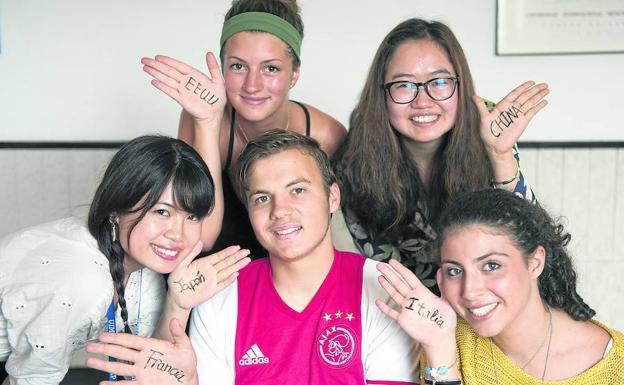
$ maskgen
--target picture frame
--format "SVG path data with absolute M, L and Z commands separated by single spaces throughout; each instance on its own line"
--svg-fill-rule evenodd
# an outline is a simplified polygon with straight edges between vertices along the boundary
M 497 0 L 496 9 L 496 56 L 514 55 L 582 54 L 615 53 L 624 53 L 624 0 Z

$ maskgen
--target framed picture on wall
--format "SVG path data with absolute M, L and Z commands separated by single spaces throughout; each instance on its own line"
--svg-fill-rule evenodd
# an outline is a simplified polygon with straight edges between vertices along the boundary
M 624 0 L 497 0 L 496 35 L 496 55 L 570 54 L 597 53 L 613 53 L 624 52 Z

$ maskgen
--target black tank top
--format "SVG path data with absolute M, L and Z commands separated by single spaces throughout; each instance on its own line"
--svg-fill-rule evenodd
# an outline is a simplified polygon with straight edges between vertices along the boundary
M 246 208 L 238 198 L 234 190 L 228 171 L 231 165 L 234 142 L 235 118 L 235 110 L 232 109 L 230 120 L 230 133 L 225 166 L 222 172 L 222 178 L 224 201 L 224 214 L 221 232 L 212 249 L 214 251 L 218 251 L 232 245 L 236 245 L 250 250 L 250 257 L 253 259 L 264 257 L 268 255 L 267 251 L 257 241 L 249 220 Z M 306 121 L 306 136 L 310 136 L 310 115 L 305 105 L 299 102 L 293 101 L 303 109 Z

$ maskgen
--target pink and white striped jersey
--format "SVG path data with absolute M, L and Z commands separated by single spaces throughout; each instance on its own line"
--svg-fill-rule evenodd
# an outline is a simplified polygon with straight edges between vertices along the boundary
M 383 314 L 374 303 L 376 297 L 389 302 L 389 297 L 377 282 L 376 261 L 366 259 L 361 255 L 335 250 L 333 263 L 327 276 L 308 306 L 301 312 L 294 311 L 280 297 L 273 284 L 268 258 L 256 260 L 240 272 L 237 282 L 194 310 L 191 318 L 190 335 L 197 356 L 200 385 L 245 385 L 252 384 L 264 385 L 391 384 L 416 384 L 418 380 L 418 360 L 419 346 L 399 328 L 396 322 Z

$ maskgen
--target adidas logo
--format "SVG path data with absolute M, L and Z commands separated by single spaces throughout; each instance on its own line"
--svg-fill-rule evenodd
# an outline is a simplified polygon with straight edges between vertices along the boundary
M 253 344 L 251 348 L 247 351 L 239 361 L 239 365 L 244 366 L 252 365 L 269 364 L 269 358 L 264 356 L 264 355 L 259 348 L 257 344 Z

